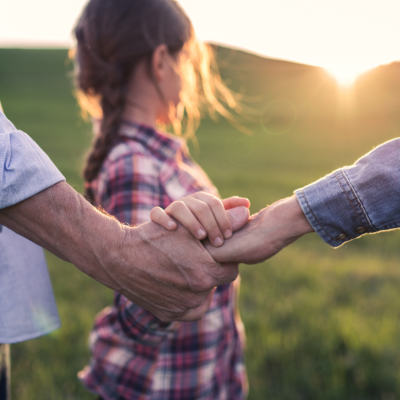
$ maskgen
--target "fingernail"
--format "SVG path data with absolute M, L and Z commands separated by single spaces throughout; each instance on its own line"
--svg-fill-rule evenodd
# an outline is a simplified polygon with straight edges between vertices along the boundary
M 219 237 L 218 237 L 214 240 L 214 244 L 217 246 L 220 246 L 223 242 L 221 238 Z
M 172 221 L 169 221 L 168 224 L 169 229 L 170 228 L 174 228 L 176 225 L 176 223 Z
M 199 238 L 201 238 L 205 236 L 206 232 L 204 230 L 200 229 L 199 229 L 197 233 Z
M 232 231 L 228 229 L 228 231 L 227 229 L 224 233 L 224 237 L 227 239 L 231 237 L 232 235 Z
M 230 214 L 234 219 L 238 221 L 242 221 L 246 217 L 247 213 L 247 208 L 243 206 L 240 206 L 229 210 Z

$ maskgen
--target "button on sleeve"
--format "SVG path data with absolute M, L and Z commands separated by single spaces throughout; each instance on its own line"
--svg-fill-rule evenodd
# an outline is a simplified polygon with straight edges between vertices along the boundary
M 337 170 L 317 181 L 301 189 L 295 191 L 298 200 L 308 220 L 314 229 L 326 243 L 334 247 L 338 247 L 345 242 L 356 238 L 365 233 L 371 233 L 400 227 L 400 204 L 398 200 L 400 196 L 400 139 L 394 139 L 378 147 L 357 161 L 354 165 Z

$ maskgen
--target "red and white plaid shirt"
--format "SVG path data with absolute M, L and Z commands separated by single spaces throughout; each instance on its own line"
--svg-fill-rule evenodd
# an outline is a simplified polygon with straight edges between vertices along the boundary
M 200 321 L 163 323 L 150 313 L 116 292 L 114 305 L 103 310 L 96 318 L 90 337 L 92 356 L 89 366 L 78 374 L 86 388 L 107 400 L 125 399 L 156 400 L 192 400 L 196 399 L 241 400 L 247 396 L 247 381 L 243 358 L 244 330 L 236 305 L 238 282 L 217 287 L 211 307 Z M 156 206 L 165 208 L 172 202 L 197 191 L 203 190 L 218 195 L 217 191 L 201 168 L 191 159 L 184 140 L 139 124 L 123 123 L 118 141 L 105 161 L 98 177 L 91 185 L 94 192 L 96 202 L 122 222 L 133 225 L 150 221 L 150 210 Z

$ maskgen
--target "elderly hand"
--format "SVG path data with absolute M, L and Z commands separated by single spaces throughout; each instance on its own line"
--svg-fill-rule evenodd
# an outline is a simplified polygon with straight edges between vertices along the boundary
M 226 263 L 222 264 L 215 262 L 203 245 L 187 229 L 180 225 L 173 231 L 168 231 L 152 222 L 141 225 L 133 230 L 133 234 L 139 233 L 142 245 L 131 247 L 132 256 L 126 257 L 127 261 L 134 256 L 136 261 L 134 269 L 127 263 L 123 273 L 124 277 L 131 275 L 129 281 L 135 281 L 135 291 L 120 289 L 120 292 L 164 321 L 178 320 L 183 321 L 190 321 L 200 319 L 210 306 L 214 287 L 232 282 L 238 276 L 238 263 Z M 249 214 L 247 207 L 238 207 L 227 211 L 233 231 L 240 229 L 248 220 Z
M 233 235 L 230 239 L 226 240 L 223 246 L 216 248 L 209 243 L 204 244 L 207 249 L 215 260 L 221 262 L 233 262 L 251 264 L 259 263 L 271 257 L 290 244 L 305 234 L 310 233 L 314 231 L 304 214 L 295 196 L 280 200 L 256 214 L 251 216 L 249 222 L 240 230 Z
M 187 230 L 181 226 L 171 233 L 153 222 L 134 227 L 122 225 L 114 218 L 103 214 L 95 209 L 65 182 L 61 182 L 13 206 L 0 210 L 0 223 L 31 240 L 78 267 L 82 271 L 101 283 L 121 293 L 129 299 L 151 312 L 162 321 L 199 319 L 207 310 L 211 301 L 213 287 L 233 281 L 237 277 L 238 269 L 237 264 L 228 264 L 222 265 L 214 260 L 200 242 Z M 229 212 L 232 228 L 237 230 L 248 221 L 248 211 L 244 206 Z

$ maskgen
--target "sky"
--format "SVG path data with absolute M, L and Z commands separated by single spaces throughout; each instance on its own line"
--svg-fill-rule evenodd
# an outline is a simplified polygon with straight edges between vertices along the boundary
M 180 3 L 191 18 L 198 36 L 203 40 L 228 45 L 270 57 L 325 67 L 336 76 L 349 79 L 368 69 L 400 59 L 400 0 L 181 0 Z M 86 0 L 0 0 L 0 47 L 69 47 L 72 43 L 71 30 Z

